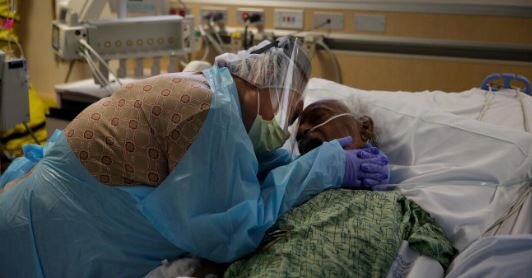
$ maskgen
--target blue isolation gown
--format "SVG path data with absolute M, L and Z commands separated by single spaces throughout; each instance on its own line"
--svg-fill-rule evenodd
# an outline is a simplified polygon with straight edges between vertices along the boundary
M 55 137 L 56 142 L 46 150 L 44 156 L 33 168 L 30 175 L 18 185 L 0 195 L 0 277 L 140 277 L 159 266 L 161 261 L 187 255 L 197 256 L 217 262 L 229 262 L 251 252 L 257 247 L 265 233 L 284 212 L 326 189 L 339 187 L 344 175 L 345 154 L 337 141 L 330 142 L 289 163 L 287 157 L 268 160 L 271 165 L 260 165 L 263 170 L 274 165 L 284 165 L 267 172 L 260 183 L 257 177 L 259 165 L 249 138 L 243 125 L 235 84 L 227 69 L 213 67 L 203 72 L 213 92 L 209 114 L 193 144 L 170 175 L 156 189 L 142 186 L 117 188 L 103 185 L 91 176 L 71 150 L 63 134 Z

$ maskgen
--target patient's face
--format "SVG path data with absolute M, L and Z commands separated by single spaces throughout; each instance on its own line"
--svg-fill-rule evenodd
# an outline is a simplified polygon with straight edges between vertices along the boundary
M 368 117 L 363 117 L 362 124 L 353 117 L 347 116 L 343 116 L 335 119 L 324 125 L 313 130 L 311 129 L 336 115 L 350 112 L 347 106 L 340 102 L 335 100 L 323 100 L 312 104 L 305 108 L 301 114 L 299 126 L 296 139 L 298 143 L 299 150 L 302 155 L 321 145 L 325 142 L 341 138 L 348 136 L 352 136 L 353 140 L 352 144 L 346 147 L 349 149 L 354 149 L 361 148 L 368 139 L 372 137 L 373 133 L 373 121 Z

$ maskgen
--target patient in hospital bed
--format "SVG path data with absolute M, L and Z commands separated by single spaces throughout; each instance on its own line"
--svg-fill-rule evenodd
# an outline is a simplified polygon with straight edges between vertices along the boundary
M 360 190 L 361 191 L 329 190 L 296 208 L 280 219 L 264 240 L 262 248 L 252 256 L 246 257 L 231 265 L 225 273 L 225 277 L 278 277 L 282 276 L 299 277 L 383 277 L 387 276 L 402 277 L 408 273 L 409 266 L 392 267 L 400 246 L 406 244 L 417 253 L 435 259 L 444 269 L 448 266 L 456 252 L 444 233 L 431 216 L 415 203 L 407 199 L 398 191 L 380 192 Z M 360 148 L 369 143 L 375 145 L 376 137 L 372 119 L 366 115 L 361 107 L 354 112 L 341 102 L 336 100 L 321 100 L 310 105 L 302 112 L 297 133 L 298 148 L 302 155 L 328 141 L 349 136 L 353 137 L 353 142 L 347 148 Z
M 233 264 L 226 273 L 225 277 L 274 277 L 278 276 L 305 277 L 406 277 L 412 265 L 400 255 L 396 257 L 399 241 L 407 242 L 410 248 L 437 261 L 445 268 L 458 251 L 462 253 L 448 270 L 451 277 L 507 277 L 506 273 L 513 270 L 523 275 L 526 264 L 517 264 L 526 245 L 522 237 L 517 237 L 514 245 L 503 241 L 513 236 L 485 237 L 481 234 L 510 208 L 521 185 L 515 184 L 524 180 L 524 187 L 530 182 L 530 137 L 524 133 L 480 123 L 473 118 L 464 117 L 460 111 L 479 111 L 464 108 L 456 103 L 483 106 L 477 102 L 467 102 L 457 94 L 446 95 L 458 113 L 445 113 L 426 104 L 412 103 L 413 95 L 433 100 L 434 94 L 409 94 L 364 92 L 328 82 L 308 89 L 307 100 L 334 97 L 350 104 L 354 102 L 367 104 L 367 114 L 356 106 L 348 105 L 355 112 L 372 117 L 373 133 L 379 135 L 379 146 L 390 158 L 395 167 L 392 182 L 402 185 L 401 191 L 384 192 L 329 190 L 296 208 L 277 223 L 276 230 L 270 233 L 262 250 Z M 313 103 L 303 111 L 298 132 L 298 144 L 301 153 L 306 153 L 324 141 L 349 135 L 356 137 L 358 133 L 340 127 L 340 121 L 357 123 L 347 117 L 338 118 L 326 124 L 311 136 L 303 136 L 311 128 L 334 115 L 345 113 L 345 108 L 326 109 L 331 100 Z M 433 273 L 418 277 L 443 277 L 443 271 L 439 274 Z M 331 113 L 318 120 L 321 112 Z M 483 100 L 485 92 L 475 92 Z M 393 268 L 396 263 L 404 270 Z M 503 260 L 492 260 L 496 255 Z M 505 115 L 513 109 L 505 109 Z

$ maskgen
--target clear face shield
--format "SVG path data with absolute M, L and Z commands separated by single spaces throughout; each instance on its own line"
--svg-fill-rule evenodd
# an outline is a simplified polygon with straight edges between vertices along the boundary
M 311 67 L 310 61 L 304 52 L 301 47 L 301 43 L 296 37 L 282 37 L 273 42 L 268 41 L 264 41 L 246 51 L 242 51 L 236 54 L 228 53 L 218 56 L 215 61 L 215 65 L 227 67 L 232 74 L 241 78 L 259 89 L 259 93 L 269 92 L 271 102 L 271 106 L 275 115 L 274 120 L 283 130 L 287 131 L 289 126 L 293 123 L 303 108 L 304 90 L 310 77 Z
M 270 96 L 274 107 L 277 106 L 277 110 L 275 119 L 283 130 L 288 130 L 288 126 L 292 125 L 303 109 L 303 103 L 305 95 L 305 89 L 309 76 L 304 72 L 303 67 L 308 66 L 304 64 L 308 59 L 300 47 L 299 41 L 296 39 L 292 41 L 281 41 L 280 49 L 283 51 L 282 56 L 282 64 L 276 77 L 279 78 L 275 83 L 279 86 L 269 88 Z

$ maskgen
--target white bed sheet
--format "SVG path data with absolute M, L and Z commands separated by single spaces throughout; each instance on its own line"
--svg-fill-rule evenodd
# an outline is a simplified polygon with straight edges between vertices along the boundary
M 457 257 L 453 262 L 448 270 L 446 277 L 451 278 L 457 277 L 464 278 L 473 278 L 480 277 L 487 278 L 510 277 L 532 277 L 532 235 L 497 236 L 483 238 L 475 242 Z
M 484 256 L 479 253 L 465 250 L 484 235 L 490 226 L 507 212 L 518 197 L 532 185 L 532 134 L 525 132 L 531 130 L 532 114 L 532 97 L 522 94 L 518 98 L 515 91 L 506 90 L 495 93 L 481 122 L 476 120 L 489 93 L 476 88 L 457 94 L 438 92 L 409 93 L 401 92 L 366 91 L 348 87 L 326 80 L 312 79 L 307 88 L 306 105 L 318 100 L 330 98 L 342 100 L 351 107 L 360 109 L 373 118 L 379 138 L 380 148 L 389 155 L 392 163 L 392 182 L 397 184 L 406 197 L 416 202 L 433 216 L 442 227 L 455 246 L 462 254 L 453 266 L 453 275 L 466 268 L 469 262 L 479 262 Z M 506 221 L 499 233 L 518 234 L 532 233 L 532 211 L 528 209 L 532 202 L 532 193 L 520 212 Z M 491 250 L 503 250 L 496 244 L 511 244 L 511 236 L 495 242 Z

